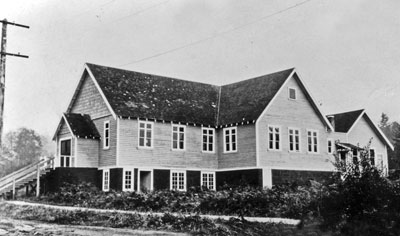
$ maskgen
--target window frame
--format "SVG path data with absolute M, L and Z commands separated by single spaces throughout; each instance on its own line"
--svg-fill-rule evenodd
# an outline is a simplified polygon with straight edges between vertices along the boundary
M 216 136 L 215 128 L 202 127 L 201 132 L 201 136 L 202 144 L 201 149 L 203 153 L 215 153 L 215 134 Z M 212 149 L 210 152 L 209 147 L 210 143 L 209 140 L 210 134 L 209 136 L 209 131 L 212 131 Z M 206 136 L 206 140 L 207 140 L 206 144 L 207 150 L 204 150 L 204 136 Z M 207 131 L 206 135 L 205 133 L 204 135 L 204 131 Z
M 223 147 L 224 153 L 236 153 L 238 150 L 238 136 L 237 127 L 235 126 L 233 127 L 227 127 L 223 129 L 223 141 L 224 149 Z M 233 149 L 232 144 L 233 144 L 232 139 L 232 130 L 236 131 L 235 132 L 235 149 Z M 229 150 L 227 150 L 226 133 L 226 131 L 229 131 L 229 140 L 228 147 L 229 145 Z
M 282 131 L 281 126 L 277 125 L 268 125 L 267 130 L 267 146 L 269 151 L 281 151 L 282 149 Z M 275 129 L 278 128 L 279 130 L 278 134 L 279 138 L 278 142 L 279 146 L 279 148 L 276 148 L 276 139 L 275 141 L 276 136 Z M 273 132 L 273 141 L 272 139 L 273 146 L 271 149 L 270 144 L 271 140 L 270 135 L 270 128 L 272 128 Z
M 297 100 L 297 89 L 293 87 L 288 87 L 288 99 L 290 100 L 294 100 L 292 101 Z M 294 98 L 291 98 L 291 94 L 290 91 L 293 90 L 294 92 Z
M 182 191 L 186 191 L 187 179 L 187 175 L 186 170 L 171 170 L 170 173 L 170 190 Z M 183 184 L 183 188 L 179 188 L 179 174 L 183 174 L 183 179 L 184 177 Z M 177 188 L 175 189 L 173 188 L 173 184 L 174 180 L 173 179 L 173 174 L 176 173 L 177 175 Z
M 312 154 L 319 154 L 320 149 L 319 146 L 319 131 L 314 129 L 307 129 L 307 153 Z M 315 144 L 314 142 L 314 138 L 312 134 L 311 138 L 312 136 L 311 141 L 312 151 L 309 150 L 309 144 L 310 146 L 309 139 L 308 133 L 311 132 L 311 134 L 316 133 L 316 145 Z M 314 145 L 315 146 L 316 146 L 317 150 L 318 151 L 314 151 Z
M 201 171 L 200 180 L 200 185 L 201 187 L 205 186 L 206 187 L 210 190 L 211 190 L 215 191 L 216 189 L 216 175 L 215 171 Z M 208 175 L 213 175 L 213 180 L 212 182 L 213 186 L 211 189 L 209 186 L 210 180 L 209 182 L 209 178 L 210 176 Z M 206 184 L 204 184 L 203 174 L 206 174 L 207 176 Z
M 154 146 L 154 122 L 150 121 L 145 121 L 139 120 L 138 123 L 138 148 L 143 149 L 152 149 Z M 150 124 L 151 126 L 151 133 L 150 146 L 146 146 L 146 140 L 148 139 L 147 134 L 147 124 Z M 144 146 L 141 146 L 140 143 L 140 138 L 141 140 L 140 133 L 141 129 L 140 125 L 143 124 L 144 124 Z
M 75 159 L 73 145 L 72 146 L 73 142 L 72 143 L 73 138 L 71 137 L 67 137 L 65 138 L 61 138 L 59 141 L 59 161 L 60 167 L 67 168 L 75 167 Z M 70 142 L 70 154 L 69 156 L 65 155 L 62 154 L 62 142 L 67 141 L 69 140 Z M 68 161 L 69 165 L 67 167 L 66 165 L 66 161 L 68 157 Z M 76 140 L 75 141 L 76 143 Z
M 104 192 L 108 192 L 110 189 L 110 169 L 103 169 L 102 180 L 102 189 Z M 107 174 L 107 186 L 106 183 L 106 172 Z
M 376 164 L 377 155 L 376 148 L 374 147 L 370 147 L 368 153 L 369 160 L 372 166 L 376 166 L 377 162 Z M 374 154 L 372 158 L 371 155 L 371 151 L 372 149 Z M 373 160 L 373 164 L 372 162 L 371 160 Z
M 123 175 L 122 190 L 125 191 L 130 191 L 128 192 L 134 191 L 134 187 L 135 179 L 134 169 L 128 168 L 124 168 L 123 171 Z M 131 186 L 130 188 L 126 188 L 126 172 L 129 171 L 131 172 Z
M 171 150 L 176 151 L 185 151 L 186 149 L 186 127 L 185 125 L 177 124 L 172 124 L 171 129 Z M 180 141 L 180 132 L 182 132 L 178 129 L 183 128 L 183 148 L 181 148 L 179 147 Z M 177 148 L 174 148 L 174 127 L 178 128 L 177 129 L 176 134 L 177 132 Z
M 300 128 L 288 127 L 288 146 L 289 152 L 296 153 L 300 153 L 301 151 L 301 132 Z M 293 139 L 294 137 L 293 146 L 293 150 L 290 149 L 290 135 L 291 137 L 290 131 L 292 130 L 293 132 Z M 295 131 L 298 131 L 298 149 L 297 151 L 295 147 L 296 145 L 295 138 L 296 136 Z M 268 136 L 269 138 L 269 135 Z
M 334 152 L 334 142 L 332 138 L 328 138 L 327 141 L 327 153 L 329 154 L 333 154 Z M 328 144 L 331 143 L 330 145 Z M 330 149 L 332 150 L 329 150 Z
M 110 148 L 110 133 L 111 135 L 110 129 L 111 131 L 110 126 L 110 120 L 106 120 L 108 121 L 104 121 L 103 128 L 103 149 L 106 150 Z M 108 125 L 107 129 L 106 126 L 106 125 Z

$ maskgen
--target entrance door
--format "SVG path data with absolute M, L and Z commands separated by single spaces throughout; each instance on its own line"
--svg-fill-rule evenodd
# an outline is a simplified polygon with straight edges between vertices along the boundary
M 152 190 L 152 171 L 148 170 L 140 170 L 139 173 L 139 191 L 143 192 Z
M 60 167 L 73 167 L 74 163 L 74 159 L 72 156 L 71 143 L 71 139 L 67 139 L 65 140 L 61 140 L 60 143 Z

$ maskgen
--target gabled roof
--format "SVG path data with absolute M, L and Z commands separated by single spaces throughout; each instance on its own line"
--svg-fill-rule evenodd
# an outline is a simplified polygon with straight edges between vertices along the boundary
M 328 115 L 327 117 L 333 117 L 334 121 L 334 126 L 335 132 L 342 132 L 347 133 L 354 124 L 356 121 L 364 111 L 362 108 L 361 110 L 357 110 L 348 112 L 341 113 Z
M 86 114 L 64 113 L 61 121 L 64 120 L 65 123 L 73 135 L 74 136 L 78 138 L 95 139 L 100 139 L 100 135 L 90 116 Z M 62 122 L 61 122 L 60 122 L 53 139 L 53 141 L 61 128 L 61 126 Z
M 218 118 L 218 124 L 230 124 L 256 120 L 261 114 L 282 86 L 294 69 L 290 69 L 250 79 L 227 85 L 221 87 L 221 95 L 219 107 L 220 107 Z
M 333 117 L 335 123 L 334 127 L 336 132 L 340 132 L 349 133 L 360 119 L 364 117 L 367 122 L 381 140 L 383 142 L 390 148 L 394 151 L 394 147 L 393 145 L 386 136 L 381 130 L 370 118 L 366 113 L 364 109 L 359 110 L 351 111 L 348 112 L 329 115 L 326 117 Z

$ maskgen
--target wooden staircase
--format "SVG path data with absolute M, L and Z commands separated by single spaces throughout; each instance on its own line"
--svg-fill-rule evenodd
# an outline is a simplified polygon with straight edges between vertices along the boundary
M 54 157 L 50 158 L 47 158 L 43 160 L 38 161 L 22 168 L 0 179 L 0 196 L 6 197 L 10 197 L 15 198 L 16 191 L 22 188 L 26 187 L 27 189 L 31 186 L 31 190 L 35 191 L 37 196 L 39 196 L 40 190 L 40 178 L 54 169 Z

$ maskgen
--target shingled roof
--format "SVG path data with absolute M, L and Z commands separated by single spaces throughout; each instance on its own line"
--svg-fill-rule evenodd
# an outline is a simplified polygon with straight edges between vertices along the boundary
M 85 114 L 65 113 L 64 112 L 64 117 L 74 136 L 82 138 L 95 139 L 99 139 L 100 135 L 96 127 L 92 121 L 90 116 Z
M 275 95 L 294 69 L 290 69 L 227 85 L 219 86 L 195 82 L 160 76 L 108 67 L 92 64 L 86 64 L 98 84 L 111 107 L 117 116 L 126 117 L 145 118 L 186 123 L 191 123 L 216 126 L 256 120 Z
M 364 111 L 362 108 L 361 110 L 357 110 L 348 112 L 341 113 L 328 115 L 327 117 L 333 117 L 334 121 L 334 124 L 335 132 L 343 132 L 347 133 L 349 130 L 351 128 L 358 118 Z

